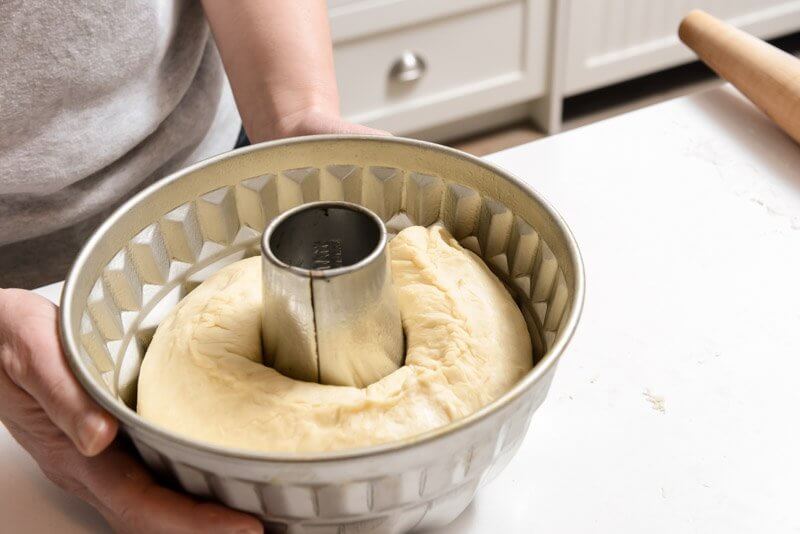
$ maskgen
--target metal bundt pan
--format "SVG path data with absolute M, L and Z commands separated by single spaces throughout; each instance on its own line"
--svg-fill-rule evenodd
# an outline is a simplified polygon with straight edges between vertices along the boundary
M 169 176 L 133 197 L 99 228 L 80 253 L 66 281 L 61 304 L 61 336 L 72 369 L 89 394 L 117 418 L 149 467 L 173 478 L 190 493 L 219 500 L 229 506 L 257 514 L 274 530 L 306 533 L 399 532 L 449 523 L 468 506 L 478 488 L 503 469 L 520 445 L 532 415 L 545 398 L 559 358 L 575 330 L 582 306 L 584 283 L 581 260 L 574 238 L 559 215 L 531 187 L 495 166 L 458 151 L 425 142 L 389 137 L 317 136 L 259 144 L 215 157 Z M 391 234 L 410 224 L 443 224 L 463 245 L 479 254 L 508 286 L 526 318 L 534 350 L 535 367 L 508 393 L 469 417 L 409 439 L 366 448 L 316 454 L 260 453 L 225 448 L 181 437 L 141 419 L 135 411 L 136 382 L 143 355 L 158 322 L 179 299 L 221 266 L 259 252 L 259 237 L 268 222 L 279 213 L 300 204 L 321 199 L 345 200 L 366 206 L 384 219 Z

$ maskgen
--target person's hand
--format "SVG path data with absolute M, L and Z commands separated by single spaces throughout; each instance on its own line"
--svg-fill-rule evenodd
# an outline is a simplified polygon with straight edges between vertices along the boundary
M 307 109 L 281 118 L 275 123 L 273 136 L 279 138 L 321 134 L 349 134 L 372 135 L 390 135 L 388 132 L 349 122 L 335 113 L 314 109 Z
M 44 298 L 24 290 L 0 289 L 0 419 L 12 435 L 32 456 L 49 479 L 65 490 L 80 497 L 96 508 L 116 531 L 126 533 L 263 532 L 262 524 L 253 517 L 218 505 L 199 501 L 159 486 L 145 468 L 118 443 L 113 443 L 118 427 L 116 420 L 96 404 L 79 385 L 68 368 L 57 334 L 57 308 Z

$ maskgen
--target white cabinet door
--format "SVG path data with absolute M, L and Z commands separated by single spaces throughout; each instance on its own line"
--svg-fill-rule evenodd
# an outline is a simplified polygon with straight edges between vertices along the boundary
M 541 96 L 545 90 L 545 74 L 548 49 L 549 0 L 464 0 L 456 1 L 427 0 L 428 8 L 415 10 L 410 8 L 423 6 L 420 0 L 382 1 L 373 4 L 340 0 L 338 9 L 331 9 L 331 17 L 336 71 L 343 114 L 351 120 L 401 134 L 414 132 Z M 372 16 L 364 21 L 365 12 Z
M 800 2 L 783 0 L 570 0 L 568 9 L 567 34 L 565 47 L 566 63 L 564 67 L 564 90 L 567 96 L 660 70 L 692 60 L 693 54 L 679 42 L 676 32 L 680 21 L 692 8 L 700 8 L 762 38 L 770 38 L 800 30 Z

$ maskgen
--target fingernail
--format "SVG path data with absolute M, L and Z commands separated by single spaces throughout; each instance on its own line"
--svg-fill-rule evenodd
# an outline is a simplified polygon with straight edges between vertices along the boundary
M 81 451 L 85 454 L 91 455 L 97 453 L 97 446 L 102 436 L 108 425 L 107 421 L 100 414 L 92 413 L 83 418 L 78 429 L 78 440 L 80 445 Z

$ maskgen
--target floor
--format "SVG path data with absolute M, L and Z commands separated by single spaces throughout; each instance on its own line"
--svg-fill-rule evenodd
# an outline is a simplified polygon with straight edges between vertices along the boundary
M 723 83 L 716 75 L 701 63 L 697 62 L 664 71 L 612 86 L 569 98 L 564 103 L 563 132 L 582 126 L 664 101 L 717 86 Z M 475 155 L 480 156 L 536 140 L 546 136 L 530 122 L 511 125 L 489 132 L 444 143 Z M 800 34 L 794 34 L 771 42 L 775 45 L 800 57 Z

